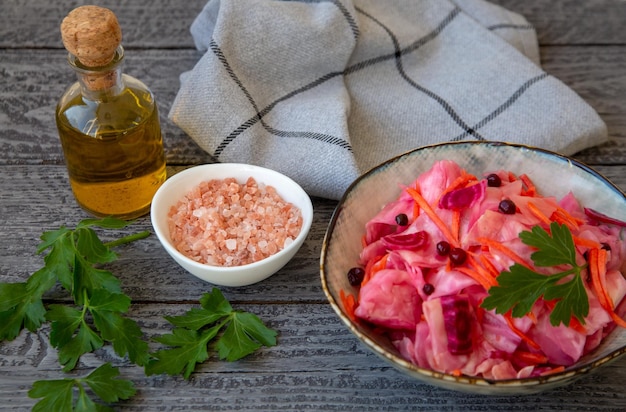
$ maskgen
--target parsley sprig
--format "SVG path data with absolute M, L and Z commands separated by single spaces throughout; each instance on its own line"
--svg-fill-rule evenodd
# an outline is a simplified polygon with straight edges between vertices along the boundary
M 148 237 L 148 230 L 103 243 L 93 228 L 122 229 L 133 223 L 113 218 L 81 220 L 74 230 L 64 227 L 43 233 L 37 249 L 37 254 L 46 253 L 43 267 L 31 275 L 25 282 L 11 283 L 0 283 L 0 341 L 14 340 L 24 328 L 34 333 L 46 322 L 50 322 L 50 344 L 58 350 L 59 360 L 65 373 L 74 369 L 82 355 L 100 348 L 106 343 L 111 344 L 116 354 L 144 367 L 146 375 L 161 373 L 178 374 L 184 369 L 184 375 L 187 379 L 198 364 L 208 359 L 207 346 L 214 342 L 221 360 L 236 361 L 263 346 L 276 345 L 276 332 L 266 327 L 256 315 L 244 311 L 234 310 L 219 290 L 215 288 L 200 299 L 201 309 L 191 309 L 185 316 L 164 317 L 175 326 L 172 333 L 154 337 L 154 340 L 173 347 L 151 354 L 138 323 L 125 317 L 132 300 L 121 291 L 119 279 L 101 266 L 117 260 L 117 255 L 111 248 Z M 88 411 L 110 410 L 105 404 L 93 401 L 89 396 L 88 388 L 106 404 L 128 399 L 136 393 L 132 381 L 117 378 L 120 370 L 106 362 L 84 378 L 72 378 L 36 381 L 29 393 L 30 398 L 43 398 L 34 406 L 33 411 L 65 410 Z M 70 304 L 52 303 L 45 307 L 43 296 L 58 284 L 73 298 Z
M 130 307 L 131 299 L 121 292 L 119 279 L 100 266 L 117 260 L 117 255 L 111 248 L 147 237 L 149 232 L 145 231 L 123 237 L 107 243 L 102 242 L 93 228 L 122 229 L 133 223 L 113 218 L 99 219 L 86 219 L 79 222 L 75 229 L 64 227 L 43 233 L 37 249 L 38 254 L 48 252 L 44 258 L 44 266 L 31 275 L 25 282 L 11 283 L 0 283 L 0 341 L 15 339 L 24 328 L 34 333 L 46 322 L 50 322 L 50 344 L 58 350 L 59 361 L 66 373 L 74 369 L 81 356 L 100 348 L 107 342 L 111 343 L 115 352 L 122 357 L 127 356 L 134 363 L 141 366 L 147 364 L 149 357 L 147 342 L 142 339 L 143 333 L 136 322 L 124 316 Z M 115 402 L 121 399 L 127 399 L 135 393 L 132 381 L 115 378 L 119 375 L 119 369 L 105 363 L 85 378 L 74 378 L 36 381 L 28 395 L 33 398 L 44 398 L 35 405 L 34 410 L 106 410 L 105 406 L 90 399 L 82 383 L 87 384 L 96 395 L 105 402 Z M 72 304 L 50 304 L 47 310 L 42 296 L 58 284 L 72 297 Z M 74 388 L 78 388 L 78 398 L 74 401 Z
M 573 315 L 581 324 L 585 324 L 584 318 L 589 314 L 589 303 L 587 293 L 584 286 L 582 275 L 588 264 L 578 265 L 576 261 L 576 250 L 572 235 L 568 227 L 555 222 L 550 224 L 550 233 L 538 225 L 529 230 L 520 233 L 521 242 L 538 249 L 530 256 L 536 267 L 556 267 L 565 266 L 564 270 L 552 274 L 538 273 L 516 263 L 497 277 L 498 285 L 489 288 L 489 294 L 480 305 L 488 310 L 495 309 L 496 313 L 504 314 L 511 310 L 512 317 L 522 317 L 529 313 L 537 300 L 542 297 L 547 301 L 557 301 L 550 315 L 550 322 L 554 327 L 562 323 L 568 327 Z
M 68 378 L 56 380 L 36 381 L 28 394 L 32 399 L 43 398 L 33 406 L 33 412 L 66 411 L 105 411 L 112 410 L 105 405 L 95 402 L 87 395 L 85 384 L 105 402 L 112 403 L 132 397 L 136 392 L 133 383 L 127 380 L 118 379 L 119 371 L 109 363 L 105 363 L 83 378 Z M 79 390 L 76 402 L 74 398 L 75 388 Z
M 50 344 L 59 350 L 59 360 L 65 372 L 72 370 L 82 355 L 102 347 L 105 341 L 111 342 L 116 353 L 122 357 L 127 355 L 131 361 L 141 366 L 145 365 L 149 359 L 147 342 L 141 339 L 142 333 L 136 322 L 123 316 L 129 309 L 131 299 L 121 292 L 119 279 L 99 265 L 117 260 L 117 254 L 111 250 L 111 245 L 119 245 L 147 237 L 150 233 L 146 231 L 119 239 L 110 244 L 103 243 L 93 228 L 121 229 L 129 225 L 127 221 L 111 218 L 82 220 L 73 230 L 63 226 L 56 230 L 44 232 L 41 237 L 42 241 L 38 246 L 37 253 L 49 252 L 44 258 L 44 266 L 22 283 L 0 283 L 0 340 L 14 340 L 24 327 L 34 333 L 46 320 L 51 322 Z M 43 295 L 58 283 L 70 294 L 75 305 L 51 304 L 48 312 L 43 303 Z M 87 321 L 89 315 L 93 321 L 93 326 Z
M 153 339 L 170 347 L 156 352 L 145 369 L 147 375 L 165 373 L 171 375 L 183 374 L 184 378 L 188 379 L 198 363 L 202 363 L 209 358 L 208 346 L 218 335 L 223 328 L 222 333 L 214 343 L 221 360 L 235 361 L 248 355 L 263 346 L 275 346 L 277 332 L 265 326 L 257 316 L 248 312 L 234 310 L 218 288 L 213 288 L 211 292 L 203 295 L 200 300 L 201 308 L 193 308 L 181 316 L 171 317 L 164 317 L 175 327 L 170 334 L 166 334 Z

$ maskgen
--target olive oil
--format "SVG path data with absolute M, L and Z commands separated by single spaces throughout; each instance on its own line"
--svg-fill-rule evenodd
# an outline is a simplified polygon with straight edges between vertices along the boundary
M 150 93 L 135 87 L 134 80 L 126 79 L 126 88 L 122 93 L 109 101 L 95 102 L 85 99 L 83 95 L 72 90 L 61 100 L 57 113 L 57 124 L 63 148 L 71 186 L 78 203 L 86 210 L 98 216 L 112 215 L 123 218 L 132 218 L 147 212 L 153 196 L 166 177 L 165 166 L 158 112 Z
M 122 35 L 98 32 L 98 22 L 109 19 L 118 24 L 111 11 L 94 6 L 81 6 L 69 15 L 62 24 L 64 43 L 70 52 L 68 60 L 70 65 L 76 72 L 78 79 L 65 93 L 58 103 L 56 111 L 56 121 L 67 167 L 71 187 L 78 204 L 94 216 L 113 216 L 124 219 L 135 218 L 148 212 L 153 196 L 166 178 L 165 161 L 158 111 L 152 93 L 142 82 L 121 72 L 124 50 L 119 44 Z M 89 43 L 70 44 L 66 43 L 85 37 L 85 26 L 89 32 Z M 104 30 L 110 30 L 112 24 L 105 24 Z M 94 55 L 104 58 L 93 62 Z M 106 51 L 107 39 L 112 40 Z M 84 53 L 86 57 L 81 59 L 80 53 Z

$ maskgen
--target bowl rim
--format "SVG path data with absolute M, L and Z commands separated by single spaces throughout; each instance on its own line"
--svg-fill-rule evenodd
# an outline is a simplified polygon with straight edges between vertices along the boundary
M 403 370 L 416 377 L 431 378 L 441 381 L 442 386 L 460 391 L 474 389 L 479 386 L 497 389 L 492 395 L 503 395 L 509 393 L 520 393 L 516 389 L 526 389 L 532 392 L 532 388 L 552 383 L 556 384 L 561 381 L 576 377 L 582 377 L 601 365 L 613 361 L 626 354 L 626 345 L 611 351 L 599 359 L 589 359 L 566 368 L 561 371 L 542 376 L 522 378 L 500 379 L 490 379 L 464 375 L 458 376 L 418 366 L 396 354 L 392 353 L 360 331 L 343 311 L 340 304 L 331 293 L 326 277 L 325 263 L 327 258 L 329 244 L 344 204 L 355 188 L 371 175 L 389 167 L 400 159 L 414 154 L 421 151 L 430 150 L 445 146 L 461 146 L 479 145 L 497 147 L 506 147 L 537 152 L 567 163 L 579 168 L 593 176 L 619 195 L 626 201 L 626 193 L 600 173 L 583 162 L 553 151 L 528 145 L 501 141 L 456 141 L 433 144 L 419 147 L 393 157 L 373 167 L 353 181 L 339 200 L 329 222 L 323 241 L 320 259 L 320 275 L 322 288 L 332 308 L 349 330 L 377 355 L 387 360 L 397 369 Z M 455 387 L 446 386 L 446 382 L 451 384 Z
M 300 185 L 289 177 L 275 170 L 259 166 L 242 163 L 207 163 L 209 164 L 194 165 L 184 169 L 171 176 L 158 189 L 153 198 L 150 217 L 152 226 L 163 247 L 173 256 L 185 264 L 196 269 L 218 271 L 222 273 L 236 274 L 241 271 L 259 268 L 288 254 L 308 236 L 313 220 L 313 207 L 310 197 Z M 216 169 L 237 169 L 244 169 L 250 171 L 249 177 L 253 177 L 260 183 L 256 176 L 251 176 L 255 172 L 262 172 L 282 180 L 290 186 L 289 191 L 296 191 L 298 195 L 303 197 L 304 205 L 296 205 L 292 202 L 301 212 L 303 219 L 302 226 L 299 233 L 288 246 L 275 253 L 261 260 L 243 265 L 233 266 L 223 266 L 211 265 L 195 261 L 177 250 L 171 242 L 169 230 L 158 222 L 157 208 L 161 207 L 166 211 L 180 199 L 169 200 L 165 198 L 165 192 L 167 188 L 186 179 L 193 174 L 197 174 L 203 170 Z M 284 201 L 283 190 L 272 183 L 261 182 L 267 186 L 273 186 Z M 212 177 L 199 178 L 193 186 L 212 179 Z M 160 205 L 160 201 L 166 202 L 167 206 Z

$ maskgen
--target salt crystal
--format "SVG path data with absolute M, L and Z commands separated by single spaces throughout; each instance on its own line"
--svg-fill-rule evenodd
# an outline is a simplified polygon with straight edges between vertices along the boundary
M 203 182 L 197 187 L 193 189 L 171 209 L 168 214 L 171 239 L 179 251 L 192 259 L 202 263 L 220 266 L 233 266 L 247 264 L 267 257 L 292 243 L 302 227 L 302 217 L 299 209 L 281 198 L 273 187 L 259 184 L 250 176 L 245 185 L 241 185 L 233 178 Z
M 232 251 L 233 249 L 234 251 L 237 247 L 237 241 L 234 239 L 227 239 L 225 243 L 226 248 Z

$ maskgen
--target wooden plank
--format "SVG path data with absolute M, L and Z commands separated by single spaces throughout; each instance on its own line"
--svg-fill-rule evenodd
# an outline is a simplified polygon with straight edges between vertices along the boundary
M 485 397 L 445 391 L 421 383 L 398 372 L 368 350 L 345 327 L 330 308 L 321 289 L 318 272 L 321 243 L 336 202 L 314 198 L 315 219 L 311 233 L 300 252 L 286 268 L 264 282 L 246 288 L 220 288 L 235 307 L 256 312 L 267 324 L 280 332 L 278 346 L 263 350 L 237 363 L 218 362 L 215 355 L 188 380 L 163 376 L 145 377 L 142 369 L 120 359 L 108 348 L 84 356 L 76 374 L 83 376 L 107 360 L 121 367 L 123 377 L 133 379 L 139 391 L 135 399 L 115 405 L 116 409 L 149 410 L 328 410 L 367 411 L 390 410 L 569 410 L 626 410 L 626 393 L 622 390 L 626 375 L 626 357 L 569 386 L 538 395 L 519 397 Z M 0 243 L 0 281 L 21 281 L 41 266 L 41 256 L 34 255 L 41 231 L 73 224 L 89 216 L 76 206 L 69 187 L 54 123 L 54 107 L 61 93 L 75 78 L 65 63 L 58 27 L 63 16 L 75 6 L 88 1 L 1 0 L 0 25 L 0 213 L 2 217 Z M 626 3 L 618 0 L 535 0 L 527 2 L 512 0 L 491 0 L 526 16 L 538 30 L 544 69 L 579 93 L 606 120 L 612 142 L 580 152 L 576 157 L 592 165 L 620 187 L 626 190 L 626 72 L 626 34 L 622 28 L 626 17 Z M 180 169 L 171 166 L 204 163 L 213 160 L 166 117 L 178 88 L 178 75 L 192 68 L 201 55 L 195 50 L 188 28 L 207 0 L 172 1 L 168 0 L 101 0 L 98 4 L 114 9 L 122 24 L 127 55 L 126 71 L 147 82 L 156 94 L 164 131 L 170 173 Z M 139 322 L 149 337 L 169 330 L 163 316 L 180 314 L 196 304 L 200 295 L 212 287 L 178 268 L 153 237 L 119 248 L 120 260 L 106 267 L 120 277 L 124 291 L 134 300 L 130 316 Z M 0 342 L 0 396 L 3 410 L 30 410 L 35 401 L 25 395 L 35 379 L 62 379 L 55 350 L 48 344 L 48 326 L 36 333 L 24 333 L 14 342 Z M 151 229 L 148 216 L 119 234 Z M 46 301 L 68 301 L 63 291 L 55 290 L 46 296 Z
M 502 6 L 510 11 L 514 11 L 524 16 L 535 28 L 538 34 L 538 40 L 541 45 L 605 45 L 626 44 L 626 31 L 622 30 L 626 17 L 626 2 L 618 0 L 538 0 L 530 1 L 508 0 L 490 0 L 491 2 Z
M 531 2 L 514 0 L 492 0 L 492 2 L 523 15 L 536 27 L 540 44 L 577 44 L 581 45 L 626 44 L 626 33 L 623 29 L 623 24 L 626 19 L 626 3 L 619 0 L 536 0 Z M 129 48 L 189 48 L 194 47 L 189 28 L 193 20 L 206 4 L 208 0 L 189 0 L 182 2 L 165 0 L 131 1 L 101 0 L 98 4 L 112 9 L 117 15 L 123 30 L 125 46 Z M 91 3 L 87 1 L 69 1 L 43 2 L 39 0 L 3 0 L 3 12 L 0 16 L 0 48 L 62 48 L 58 27 L 64 17 L 74 6 Z
M 189 29 L 192 22 L 205 5 L 208 0 L 187 0 L 183 2 L 166 0 L 134 1 L 100 0 L 97 5 L 109 8 L 116 14 L 122 29 L 124 46 L 129 49 L 140 48 L 193 48 L 194 44 Z M 3 0 L 0 18 L 0 48 L 63 48 L 59 27 L 64 17 L 74 8 L 81 5 L 94 3 L 86 0 L 76 1 Z
M 570 46 L 555 46 L 553 47 L 542 47 L 541 51 L 542 57 L 542 66 L 545 71 L 560 80 L 575 91 L 597 111 L 601 114 L 626 113 L 626 73 L 624 69 L 626 61 L 626 46 L 589 47 L 585 46 L 574 47 Z
M 234 363 L 219 361 L 213 353 L 208 362 L 200 366 L 189 380 L 164 375 L 145 377 L 142 369 L 119 359 L 109 347 L 84 356 L 75 372 L 75 376 L 84 376 L 107 360 L 121 368 L 122 378 L 133 380 L 139 392 L 132 400 L 117 404 L 118 408 L 138 410 L 158 410 L 164 406 L 169 410 L 208 409 L 215 410 L 335 410 L 372 411 L 384 410 L 393 405 L 393 410 L 475 410 L 487 408 L 491 410 L 531 409 L 580 411 L 588 409 L 614 411 L 626 409 L 626 394 L 623 390 L 623 383 L 626 378 L 626 357 L 569 386 L 533 396 L 507 396 L 489 397 L 449 392 L 420 382 L 401 373 L 376 356 L 344 327 L 327 305 L 236 305 L 235 307 L 255 313 L 271 327 L 279 331 L 278 346 L 263 349 L 249 357 Z M 15 341 L 0 344 L 0 373 L 11 378 L 0 380 L 0 396 L 3 406 L 15 411 L 31 407 L 35 402 L 26 396 L 33 381 L 43 379 L 59 379 L 67 376 L 60 372 L 55 349 L 48 346 L 48 326 L 35 333 L 24 333 Z M 150 304 L 134 307 L 130 315 L 139 322 L 148 337 L 165 333 L 169 328 L 161 316 L 183 314 L 191 305 Z

